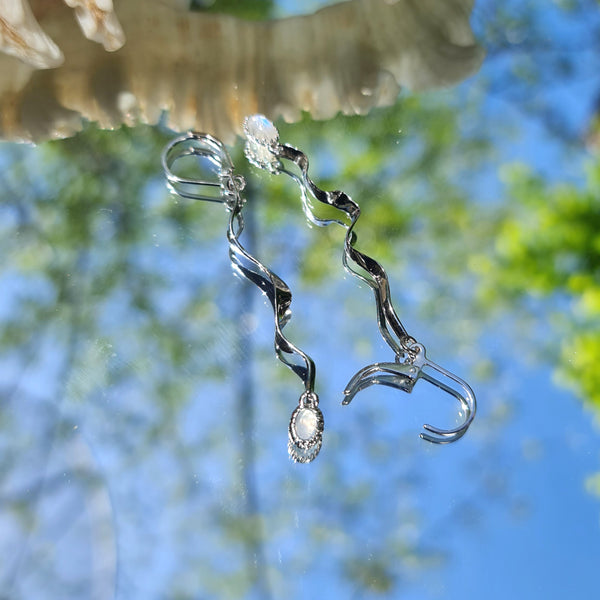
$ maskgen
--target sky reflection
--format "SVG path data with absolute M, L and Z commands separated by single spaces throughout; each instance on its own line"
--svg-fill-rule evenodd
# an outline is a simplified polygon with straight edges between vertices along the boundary
M 298 379 L 274 358 L 271 308 L 256 287 L 233 275 L 225 235 L 227 215 L 222 206 L 177 200 L 167 193 L 159 163 L 160 151 L 173 132 L 144 126 L 105 133 L 90 125 L 74 139 L 31 147 L 3 144 L 0 150 L 2 204 L 0 334 L 0 597 L 13 598 L 377 598 L 557 598 L 589 596 L 596 587 L 596 561 L 600 554 L 599 503 L 585 482 L 600 469 L 596 403 L 562 374 L 567 334 L 580 335 L 577 293 L 506 290 L 497 273 L 511 274 L 497 248 L 509 219 L 530 206 L 512 197 L 522 180 L 505 166 L 519 160 L 541 176 L 544 185 L 570 181 L 585 190 L 584 170 L 598 161 L 581 143 L 599 84 L 598 54 L 582 50 L 581 61 L 562 40 L 589 41 L 582 32 L 599 30 L 598 6 L 581 2 L 572 14 L 528 4 L 518 13 L 535 25 L 504 31 L 518 53 L 508 53 L 491 31 L 509 27 L 486 2 L 476 6 L 473 21 L 490 54 L 480 73 L 457 88 L 416 97 L 404 94 L 396 106 L 356 117 L 281 126 L 283 139 L 306 150 L 322 187 L 348 191 L 363 209 L 357 244 L 385 264 L 398 314 L 435 360 L 471 381 L 480 403 L 476 421 L 461 442 L 440 448 L 418 439 L 424 421 L 454 426 L 457 406 L 421 383 L 411 395 L 377 385 L 361 392 L 349 407 L 340 406 L 345 383 L 363 365 L 393 358 L 377 329 L 372 292 L 341 269 L 342 228 L 308 228 L 295 184 L 247 167 L 238 143 L 232 157 L 249 181 L 246 231 L 252 251 L 286 280 L 294 294 L 293 317 L 285 333 L 311 354 L 317 365 L 317 387 L 326 423 L 323 450 L 311 465 L 293 465 L 286 456 L 287 424 L 300 392 Z M 555 43 L 533 82 L 516 68 L 532 40 L 518 31 Z M 558 205 L 552 187 L 541 187 L 550 208 Z M 566 61 L 572 66 L 567 78 L 556 66 Z M 591 247 L 585 255 L 592 262 L 598 251 Z

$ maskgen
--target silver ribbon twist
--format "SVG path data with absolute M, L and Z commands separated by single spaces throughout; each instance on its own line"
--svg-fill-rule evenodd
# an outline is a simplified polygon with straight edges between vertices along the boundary
M 337 223 L 346 228 L 342 261 L 345 268 L 371 288 L 375 297 L 378 327 L 383 338 L 395 354 L 394 362 L 374 363 L 362 369 L 352 377 L 344 391 L 343 405 L 349 404 L 358 392 L 374 384 L 382 384 L 410 393 L 419 379 L 423 379 L 457 399 L 463 409 L 464 420 L 457 428 L 445 429 L 426 424 L 420 438 L 433 443 L 444 444 L 456 441 L 464 435 L 473 421 L 476 411 L 476 400 L 472 389 L 465 381 L 428 359 L 424 346 L 410 336 L 395 312 L 392 302 L 388 276 L 382 265 L 356 248 L 357 239 L 354 229 L 361 213 L 359 205 L 342 191 L 324 191 L 315 184 L 308 175 L 309 161 L 305 154 L 292 146 L 279 143 L 279 133 L 273 124 L 263 115 L 253 115 L 244 120 L 244 131 L 247 139 L 245 153 L 250 162 L 273 173 L 285 173 L 300 185 L 304 210 L 308 218 L 317 225 L 322 226 Z M 346 219 L 320 219 L 314 214 L 309 199 L 309 195 L 319 202 L 331 206 L 345 214 Z M 282 163 L 283 159 L 289 160 L 299 168 L 300 176 L 286 169 Z
M 172 140 L 165 148 L 162 155 L 162 165 L 171 191 L 183 198 L 223 203 L 229 212 L 227 235 L 231 262 L 237 272 L 260 288 L 270 300 L 274 315 L 275 339 L 274 344 L 277 357 L 301 379 L 305 388 L 290 421 L 288 451 L 293 461 L 304 463 L 312 461 L 320 452 L 324 422 L 322 414 L 318 406 L 320 400 L 314 391 L 315 379 L 315 366 L 313 360 L 284 335 L 283 330 L 291 317 L 290 307 L 292 299 L 291 291 L 285 282 L 244 248 L 239 240 L 244 228 L 242 210 L 245 203 L 241 193 L 245 186 L 244 177 L 235 174 L 231 158 L 222 142 L 209 134 L 190 132 Z M 216 173 L 216 181 L 180 177 L 172 172 L 172 167 L 177 160 L 189 155 L 206 158 Z

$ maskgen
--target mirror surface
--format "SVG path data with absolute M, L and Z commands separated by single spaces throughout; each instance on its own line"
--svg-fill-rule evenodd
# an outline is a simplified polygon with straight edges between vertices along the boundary
M 349 2 L 171 1 L 116 3 L 90 41 L 67 6 L 57 2 L 30 2 L 40 33 L 2 15 L 10 31 L 20 31 L 25 42 L 20 49 L 3 41 L 0 63 L 0 253 L 0 599 L 174 599 L 377 598 L 410 600 L 593 597 L 600 553 L 600 189 L 600 6 L 594 0 L 507 2 L 353 0 Z M 421 379 L 410 393 L 388 385 L 367 385 L 342 407 L 346 383 L 366 365 L 394 362 L 396 356 L 379 331 L 374 293 L 342 266 L 345 230 L 336 224 L 318 228 L 307 218 L 296 182 L 250 165 L 243 152 L 242 119 L 258 111 L 274 121 L 282 141 L 307 153 L 311 177 L 323 190 L 343 190 L 361 207 L 355 247 L 385 266 L 395 309 L 410 335 L 427 347 L 427 357 L 469 382 L 478 397 L 478 412 L 467 434 L 454 444 L 434 445 L 419 438 L 424 422 L 451 430 L 463 421 L 458 402 Z M 293 295 L 285 336 L 315 361 L 315 384 L 324 418 L 323 447 L 313 462 L 298 465 L 288 458 L 288 423 L 304 389 L 302 379 L 275 357 L 275 322 L 267 288 L 231 267 L 227 206 L 181 198 L 169 192 L 160 161 L 164 146 L 191 127 L 218 136 L 226 143 L 236 172 L 246 179 L 242 246 L 287 283 Z M 211 170 L 191 158 L 181 169 L 191 177 Z

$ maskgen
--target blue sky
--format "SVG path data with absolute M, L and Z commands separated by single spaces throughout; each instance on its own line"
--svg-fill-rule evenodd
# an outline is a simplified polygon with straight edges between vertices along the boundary
M 7 456 L 16 457 L 0 482 L 5 497 L 43 476 L 46 491 L 34 505 L 36 525 L 28 535 L 13 511 L 0 511 L 0 581 L 17 598 L 110 598 L 114 588 L 119 599 L 182 598 L 233 598 L 258 571 L 260 577 L 244 598 L 266 598 L 265 581 L 275 598 L 498 599 L 591 597 L 597 587 L 597 563 L 600 556 L 600 500 L 585 491 L 585 479 L 600 469 L 600 434 L 583 402 L 555 381 L 554 369 L 527 340 L 514 346 L 520 314 L 509 314 L 481 323 L 465 308 L 453 306 L 453 315 L 479 332 L 468 350 L 454 338 L 461 330 L 444 327 L 443 314 L 426 321 L 418 307 L 419 292 L 405 291 L 405 275 L 387 263 L 393 297 L 408 301 L 401 306 L 402 321 L 424 341 L 432 359 L 471 381 L 479 398 L 479 416 L 469 432 L 458 444 L 437 448 L 417 438 L 423 422 L 452 426 L 457 408 L 423 381 L 410 396 L 381 386 L 365 390 L 347 407 L 339 406 L 347 379 L 364 364 L 394 358 L 376 330 L 372 294 L 341 270 L 316 292 L 302 284 L 294 260 L 280 251 L 287 243 L 301 249 L 324 230 L 306 230 L 301 215 L 282 215 L 279 232 L 269 232 L 258 217 L 259 251 L 276 258 L 277 267 L 294 291 L 294 317 L 287 330 L 317 361 L 317 385 L 326 419 L 325 445 L 317 461 L 310 466 L 292 465 L 286 455 L 287 421 L 301 391 L 301 383 L 274 358 L 271 308 L 256 290 L 232 276 L 224 235 L 226 212 L 218 205 L 196 206 L 223 236 L 197 240 L 192 230 L 176 233 L 161 221 L 160 177 L 148 189 L 142 218 L 155 243 L 137 250 L 136 267 L 165 273 L 170 286 L 151 290 L 167 317 L 177 320 L 176 309 L 191 295 L 208 295 L 211 300 L 195 320 L 182 325 L 196 336 L 190 347 L 192 366 L 222 375 L 200 377 L 191 370 L 179 375 L 193 390 L 173 416 L 151 402 L 153 376 L 164 368 L 159 347 L 151 346 L 142 360 L 131 348 L 146 338 L 135 336 L 144 320 L 117 296 L 104 306 L 103 323 L 107 339 L 81 339 L 78 367 L 64 386 L 58 384 L 64 348 L 56 346 L 52 325 L 34 340 L 42 359 L 23 368 L 24 357 L 2 356 L 2 378 L 17 384 L 0 420 L 0 442 Z M 519 160 L 557 181 L 580 180 L 589 157 L 584 149 L 551 136 L 538 114 L 525 112 L 509 95 L 515 84 L 509 59 L 489 57 L 479 73 L 454 90 L 443 92 L 454 105 L 486 89 L 488 81 L 506 82 L 507 87 L 486 98 L 476 119 L 465 113 L 464 128 L 488 126 L 495 141 L 496 162 L 471 178 L 470 192 L 483 203 L 503 203 L 504 188 L 495 168 Z M 545 80 L 535 89 L 541 104 L 564 116 L 568 132 L 575 140 L 585 129 L 600 87 L 600 56 L 583 51 L 572 76 Z M 552 45 L 551 56 L 586 42 L 586 33 L 600 26 L 600 10 L 590 10 L 586 18 L 560 18 L 550 3 L 540 3 L 536 22 Z M 8 257 L 0 315 L 7 323 L 21 315 L 14 293 L 23 281 Z M 258 506 L 264 537 L 261 551 L 245 546 L 237 524 Z M 495 374 L 486 380 L 475 375 L 480 358 L 494 362 Z M 253 414 L 244 421 L 244 385 L 254 394 Z M 246 438 L 253 439 L 257 461 L 246 465 L 243 449 Z M 552 297 L 539 303 L 539 318 L 557 309 Z M 486 5 L 479 4 L 474 28 L 481 33 Z M 134 372 L 126 381 L 118 380 L 119 367 Z M 161 433 L 146 447 L 147 432 L 155 429 Z M 429 291 L 428 283 L 414 282 L 414 289 Z M 59 430 L 48 452 L 44 441 Z M 370 594 L 356 582 L 374 585 Z M 242 484 L 252 474 L 255 488 Z M 40 150 L 28 149 L 32 161 Z M 6 146 L 0 162 L 9 161 Z M 240 336 L 239 322 L 248 330 Z

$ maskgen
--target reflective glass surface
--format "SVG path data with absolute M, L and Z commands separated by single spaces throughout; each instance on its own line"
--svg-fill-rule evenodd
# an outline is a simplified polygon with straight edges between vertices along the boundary
M 113 20 L 95 21 L 100 42 L 86 39 L 68 6 L 58 3 L 31 2 L 32 15 L 64 55 L 64 61 L 47 69 L 52 52 L 34 35 L 19 52 L 3 40 L 0 66 L 0 599 L 326 599 L 594 598 L 600 554 L 600 124 L 600 6 L 593 0 L 477 2 L 467 0 L 311 2 L 291 1 L 131 2 L 115 5 L 124 45 L 108 53 L 101 41 L 118 38 Z M 374 291 L 343 268 L 344 227 L 311 224 L 295 181 L 250 165 L 243 151 L 242 118 L 257 111 L 275 121 L 282 141 L 307 153 L 311 177 L 323 190 L 342 190 L 361 206 L 355 246 L 385 266 L 394 307 L 409 334 L 426 347 L 428 357 L 468 381 L 477 395 L 478 415 L 458 442 L 436 446 L 419 438 L 424 422 L 451 429 L 462 422 L 459 403 L 422 379 L 410 393 L 388 385 L 370 385 L 342 407 L 345 386 L 367 364 L 395 362 L 395 354 L 379 331 Z M 226 205 L 179 198 L 168 191 L 160 155 L 169 140 L 191 128 L 215 135 L 227 144 L 236 172 L 246 178 L 243 245 L 290 286 L 293 296 L 285 336 L 315 360 L 315 387 L 325 419 L 322 450 L 312 463 L 296 465 L 288 456 L 288 423 L 304 389 L 301 379 L 276 358 L 273 310 L 266 292 L 231 266 Z M 7 30 L 21 31 L 0 8 Z

